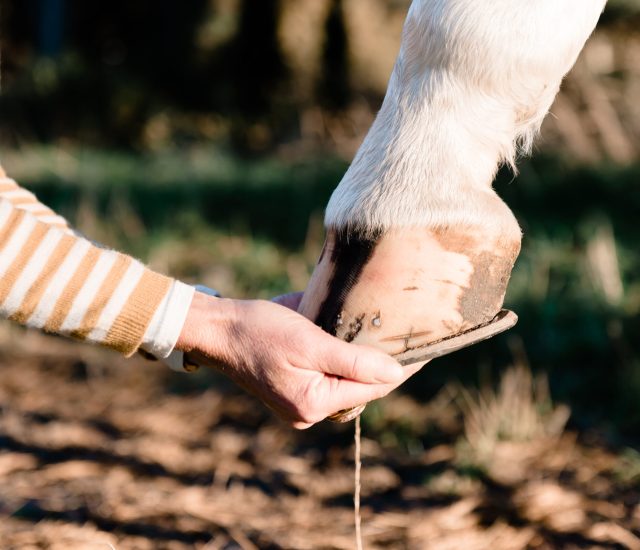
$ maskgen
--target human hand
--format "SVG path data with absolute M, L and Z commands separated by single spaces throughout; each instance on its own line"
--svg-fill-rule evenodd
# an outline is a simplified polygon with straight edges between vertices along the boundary
M 351 408 L 384 396 L 418 370 L 416 367 L 404 368 L 386 354 L 373 348 L 349 344 L 331 336 L 292 309 L 300 302 L 300 295 L 289 295 L 275 299 L 276 303 L 264 301 L 244 301 L 212 298 L 197 291 L 176 348 L 188 352 L 189 360 L 199 364 L 217 368 L 246 390 L 255 395 L 284 420 L 299 429 L 306 428 L 340 410 Z

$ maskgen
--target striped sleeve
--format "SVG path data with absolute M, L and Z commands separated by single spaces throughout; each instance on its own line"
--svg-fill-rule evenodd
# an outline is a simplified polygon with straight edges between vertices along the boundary
M 67 231 L 71 231 L 66 220 L 38 201 L 34 194 L 19 186 L 13 179 L 9 178 L 0 166 L 0 197 L 6 199 L 17 208 L 29 212 L 40 221 L 52 226 L 58 227 Z
M 19 187 L 2 173 L 0 180 L 0 315 L 28 326 L 106 346 L 129 356 L 141 347 L 159 358 L 169 356 L 179 336 L 194 292 L 191 287 L 150 270 L 138 261 L 118 252 L 98 247 L 87 240 L 72 233 L 66 221 L 38 202 L 35 196 Z

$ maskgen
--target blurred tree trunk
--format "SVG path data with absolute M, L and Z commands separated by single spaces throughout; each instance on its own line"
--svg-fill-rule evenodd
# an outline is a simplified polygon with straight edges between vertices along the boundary
M 238 32 L 230 47 L 228 66 L 232 92 L 232 102 L 238 124 L 233 124 L 232 139 L 236 147 L 246 152 L 266 150 L 272 143 L 272 132 L 279 122 L 279 114 L 282 103 L 281 93 L 288 74 L 278 37 L 280 10 L 280 0 L 243 0 L 241 4 Z
M 40 55 L 53 58 L 58 56 L 62 49 L 63 45 L 65 10 L 65 0 L 40 0 L 38 7 L 38 50 Z
M 324 107 L 333 111 L 342 110 L 348 106 L 351 96 L 351 91 L 349 81 L 349 43 L 342 4 L 342 0 L 333 0 L 325 25 L 325 41 L 323 51 L 320 77 L 317 88 L 318 101 Z
M 269 109 L 273 93 L 286 73 L 285 66 L 278 39 L 278 27 L 280 7 L 280 0 L 242 0 L 239 27 L 233 46 L 234 62 L 232 75 L 237 106 L 241 113 L 248 115 L 264 115 Z

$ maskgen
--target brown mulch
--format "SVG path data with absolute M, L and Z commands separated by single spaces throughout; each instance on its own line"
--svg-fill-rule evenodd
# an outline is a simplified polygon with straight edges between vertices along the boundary
M 183 376 L 138 358 L 126 361 L 110 353 L 35 334 L 13 331 L 0 342 L 0 549 L 281 549 L 354 549 L 352 427 L 326 424 L 298 433 L 279 423 L 259 403 L 209 373 Z M 589 445 L 569 432 L 550 441 L 499 444 L 491 468 L 474 468 L 459 461 L 460 422 L 437 400 L 422 405 L 404 396 L 387 398 L 383 411 L 400 427 L 403 421 L 435 435 L 433 444 L 401 446 L 399 433 L 365 427 L 363 446 L 363 531 L 365 548 L 499 550 L 570 548 L 640 548 L 640 488 L 625 476 L 621 458 L 598 445 Z

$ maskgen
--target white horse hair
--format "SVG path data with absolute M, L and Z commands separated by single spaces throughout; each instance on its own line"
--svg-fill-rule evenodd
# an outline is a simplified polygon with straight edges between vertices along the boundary
M 528 152 L 564 76 L 572 66 L 603 11 L 606 0 L 413 0 L 404 26 L 401 47 L 381 110 L 342 181 L 333 194 L 327 208 L 325 223 L 328 228 L 350 228 L 364 233 L 409 226 L 437 228 L 466 226 L 479 227 L 498 232 L 519 230 L 511 212 L 499 199 L 490 186 L 500 163 L 506 163 L 514 167 L 518 152 Z

